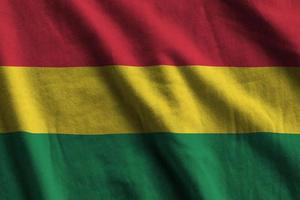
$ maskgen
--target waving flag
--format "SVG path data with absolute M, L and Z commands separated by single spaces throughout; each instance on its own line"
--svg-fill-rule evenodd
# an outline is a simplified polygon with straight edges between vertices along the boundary
M 260 199 L 300 199 L 300 30 L 300 1 L 294 0 L 127 0 L 25 0 L 0 0 L 0 199 L 62 200 L 91 199 L 203 199 L 207 200 Z

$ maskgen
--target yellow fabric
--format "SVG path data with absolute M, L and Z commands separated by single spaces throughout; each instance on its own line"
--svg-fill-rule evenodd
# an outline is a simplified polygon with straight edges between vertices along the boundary
M 188 66 L 183 67 L 169 66 L 136 67 L 128 66 L 84 67 L 49 68 L 41 67 L 10 67 L 0 67 L 0 132 L 27 131 L 34 133 L 104 134 L 115 133 L 156 132 L 201 133 L 238 133 L 255 132 L 300 133 L 300 68 L 270 67 L 248 68 L 226 67 Z

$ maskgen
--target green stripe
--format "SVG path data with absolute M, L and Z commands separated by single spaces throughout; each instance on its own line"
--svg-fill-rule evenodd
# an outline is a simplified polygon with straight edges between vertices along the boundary
M 57 200 L 62 199 L 144 199 L 148 200 L 165 199 L 202 199 L 213 200 L 282 199 L 300 199 L 300 135 L 278 134 L 174 134 L 133 134 L 111 135 L 73 135 L 16 133 L 0 135 L 0 199 L 39 199 Z

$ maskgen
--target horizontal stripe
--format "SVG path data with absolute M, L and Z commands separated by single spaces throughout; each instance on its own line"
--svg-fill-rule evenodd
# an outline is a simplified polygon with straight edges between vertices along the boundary
M 283 199 L 288 200 L 300 199 L 300 154 L 299 149 L 300 135 L 278 134 L 245 134 L 241 135 L 229 134 L 195 134 L 191 135 L 183 134 L 139 134 L 78 136 L 72 135 L 54 135 L 17 133 L 19 134 L 0 135 L 0 199 L 29 199 L 33 200 L 46 199 L 50 200 L 105 199 L 114 199 L 123 200 L 132 199 L 155 200 L 175 199 L 236 200 L 270 199 L 275 200 Z
M 271 132 L 288 133 L 300 133 L 300 86 L 300 68 L 269 67 L 261 68 L 236 68 L 200 67 L 194 66 L 183 68 L 171 66 L 138 67 L 122 66 L 109 66 L 107 67 L 46 68 L 4 67 L 0 68 L 0 132 L 25 131 L 36 133 L 68 133 L 91 134 L 148 132 L 217 133 Z
M 118 65 L 156 65 L 160 64 L 181 65 L 189 65 L 194 64 L 203 65 L 246 66 L 300 66 L 300 1 L 287 1 L 270 0 L 266 1 L 216 0 L 149 0 L 145 1 L 137 0 L 114 0 L 107 1 L 89 0 L 84 1 L 80 0 L 66 1 L 62 0 L 42 1 L 16 1 L 1 0 L 0 5 L 0 32 L 1 44 L 0 65 L 41 66 L 81 66 Z

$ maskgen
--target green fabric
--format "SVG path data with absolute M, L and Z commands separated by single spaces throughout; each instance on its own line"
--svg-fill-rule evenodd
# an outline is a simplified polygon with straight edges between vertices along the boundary
M 143 199 L 147 200 L 172 199 L 245 200 L 252 200 L 300 199 L 300 135 L 276 134 L 193 134 L 134 134 L 112 135 L 72 135 L 15 133 L 0 135 L 0 200 L 37 199 L 47 199 L 51 200 L 68 199 L 74 200 L 81 199 L 91 200 L 96 199 Z

